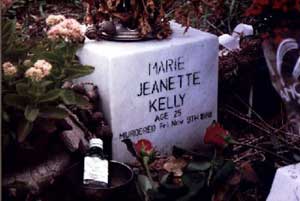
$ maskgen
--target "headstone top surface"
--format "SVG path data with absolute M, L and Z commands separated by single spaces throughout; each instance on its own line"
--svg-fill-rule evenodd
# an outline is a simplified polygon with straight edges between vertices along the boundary
M 209 40 L 216 40 L 216 36 L 212 34 L 198 30 L 193 28 L 189 28 L 185 34 L 184 32 L 185 28 L 178 24 L 171 21 L 171 27 L 173 32 L 170 38 L 162 40 L 149 40 L 132 42 L 108 41 L 107 40 L 97 41 L 86 39 L 84 49 L 92 51 L 97 49 L 97 55 L 102 56 L 109 58 L 119 57 L 122 56 L 135 54 L 140 52 L 144 52 L 151 51 L 154 49 L 159 49 L 168 48 L 171 46 L 179 46 L 183 44 L 198 42 L 202 40 L 204 41 Z

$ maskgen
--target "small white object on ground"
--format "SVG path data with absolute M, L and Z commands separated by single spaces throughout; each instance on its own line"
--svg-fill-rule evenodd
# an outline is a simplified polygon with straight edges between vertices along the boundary
M 229 51 L 240 50 L 240 40 L 241 36 L 246 37 L 244 36 L 249 36 L 253 35 L 254 32 L 253 27 L 252 25 L 243 24 L 241 23 L 236 26 L 232 34 L 231 35 L 227 34 L 222 34 L 224 35 L 219 36 L 219 44 L 226 48 Z M 221 57 L 224 53 L 224 50 L 220 55 Z M 225 50 L 225 54 L 226 56 L 226 52 Z
M 233 37 L 238 37 L 240 39 L 241 36 L 250 36 L 254 34 L 253 26 L 251 25 L 249 25 L 241 23 L 237 25 L 234 30 L 232 34 Z
M 238 49 L 240 49 L 239 40 L 240 39 L 236 39 L 238 38 L 231 36 L 233 35 L 226 34 L 222 34 L 224 35 L 219 36 L 219 43 L 227 49 L 227 50 L 232 51 Z
M 296 164 L 283 167 L 278 169 L 275 176 L 267 201 L 299 201 L 300 199 L 300 163 Z

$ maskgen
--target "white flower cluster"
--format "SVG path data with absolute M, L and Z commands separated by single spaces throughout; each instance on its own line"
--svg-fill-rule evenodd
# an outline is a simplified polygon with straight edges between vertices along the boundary
M 49 39 L 53 39 L 53 40 L 57 39 L 62 38 L 66 41 L 80 42 L 83 41 L 84 37 L 84 33 L 79 22 L 74 19 L 64 19 L 64 20 L 55 25 L 51 27 L 47 34 Z
M 46 24 L 49 26 L 53 26 L 65 20 L 66 18 L 62 15 L 49 15 L 46 20 Z
M 35 81 L 39 81 L 43 79 L 45 76 L 49 75 L 52 68 L 52 65 L 45 60 L 37 60 L 34 65 L 34 66 L 28 69 L 25 73 L 25 77 L 31 78 L 31 79 Z
M 3 72 L 5 76 L 12 76 L 16 74 L 17 72 L 17 68 L 10 62 L 6 62 L 2 64 L 2 66 Z

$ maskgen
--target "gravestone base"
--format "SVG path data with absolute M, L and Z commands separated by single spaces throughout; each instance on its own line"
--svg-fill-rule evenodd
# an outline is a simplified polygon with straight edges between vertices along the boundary
M 202 143 L 202 139 L 206 128 L 217 118 L 218 65 L 218 38 L 213 35 L 191 28 L 184 35 L 184 28 L 177 24 L 171 23 L 173 34 L 170 39 L 159 41 L 155 40 L 138 42 L 87 41 L 81 50 L 79 50 L 78 55 L 82 64 L 95 66 L 95 72 L 81 80 L 95 83 L 98 87 L 102 102 L 104 113 L 112 129 L 113 135 L 112 149 L 113 159 L 130 163 L 133 159 L 122 140 L 128 138 L 135 142 L 141 139 L 149 139 L 160 153 L 165 154 L 170 153 L 173 145 L 191 149 Z

